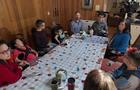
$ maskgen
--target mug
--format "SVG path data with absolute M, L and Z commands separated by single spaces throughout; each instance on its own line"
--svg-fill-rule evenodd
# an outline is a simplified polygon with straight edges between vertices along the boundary
M 71 78 L 68 78 L 68 90 L 74 90 L 75 86 L 75 79 L 73 77 L 69 77 Z
M 59 83 L 60 82 L 56 80 L 58 79 L 52 79 L 51 84 L 51 90 L 58 90 Z

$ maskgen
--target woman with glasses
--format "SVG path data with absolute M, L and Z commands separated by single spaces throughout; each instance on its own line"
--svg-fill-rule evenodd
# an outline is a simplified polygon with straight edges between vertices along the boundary
M 10 52 L 10 50 L 6 43 L 4 41 L 0 41 L 0 87 L 6 85 L 14 83 L 19 80 L 22 75 L 22 69 L 24 69 L 20 66 L 19 66 L 16 64 L 9 62 L 8 62 L 11 57 Z

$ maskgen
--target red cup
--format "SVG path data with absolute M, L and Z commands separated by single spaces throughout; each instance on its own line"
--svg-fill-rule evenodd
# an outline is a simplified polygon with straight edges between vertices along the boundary
M 68 79 L 68 90 L 74 90 L 75 86 L 75 79 L 71 77 L 71 78 Z

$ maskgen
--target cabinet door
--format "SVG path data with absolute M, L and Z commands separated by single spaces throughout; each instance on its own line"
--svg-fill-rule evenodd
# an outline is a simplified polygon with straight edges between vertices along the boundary
M 135 40 L 137 39 L 140 34 L 140 26 L 138 25 L 131 25 L 131 45 L 134 44 Z
M 66 25 L 65 25 L 67 22 L 65 14 L 66 14 L 66 4 L 64 4 L 68 1 L 66 0 L 52 0 L 53 12 L 53 21 L 55 21 L 55 22 L 60 24 L 65 28 Z

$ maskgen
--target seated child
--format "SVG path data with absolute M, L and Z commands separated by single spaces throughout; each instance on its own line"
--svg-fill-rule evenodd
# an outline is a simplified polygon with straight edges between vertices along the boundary
M 14 60 L 21 61 L 19 60 L 24 60 L 31 64 L 35 62 L 36 62 L 36 61 L 38 57 L 38 53 L 26 44 L 21 40 L 19 39 L 15 39 L 12 43 L 13 49 L 12 54 L 14 58 Z
M 62 27 L 61 27 L 56 30 L 58 31 L 56 31 L 54 36 L 52 42 L 56 44 L 61 44 L 65 37 L 65 34 L 63 32 Z
M 36 49 L 39 55 L 39 56 L 43 56 L 44 55 L 54 48 L 56 46 L 51 43 L 50 42 L 49 38 L 50 34 L 49 35 L 49 30 L 50 29 L 46 28 L 46 24 L 44 20 L 42 20 L 38 19 L 37 21 L 36 19 L 35 26 L 37 27 L 33 28 L 32 29 L 32 35 L 35 46 Z
M 6 43 L 4 41 L 0 41 L 0 87 L 6 85 L 14 83 L 19 80 L 22 75 L 22 70 L 23 68 L 22 67 L 17 65 L 17 64 L 9 62 L 7 61 L 11 58 L 10 51 L 10 50 Z

